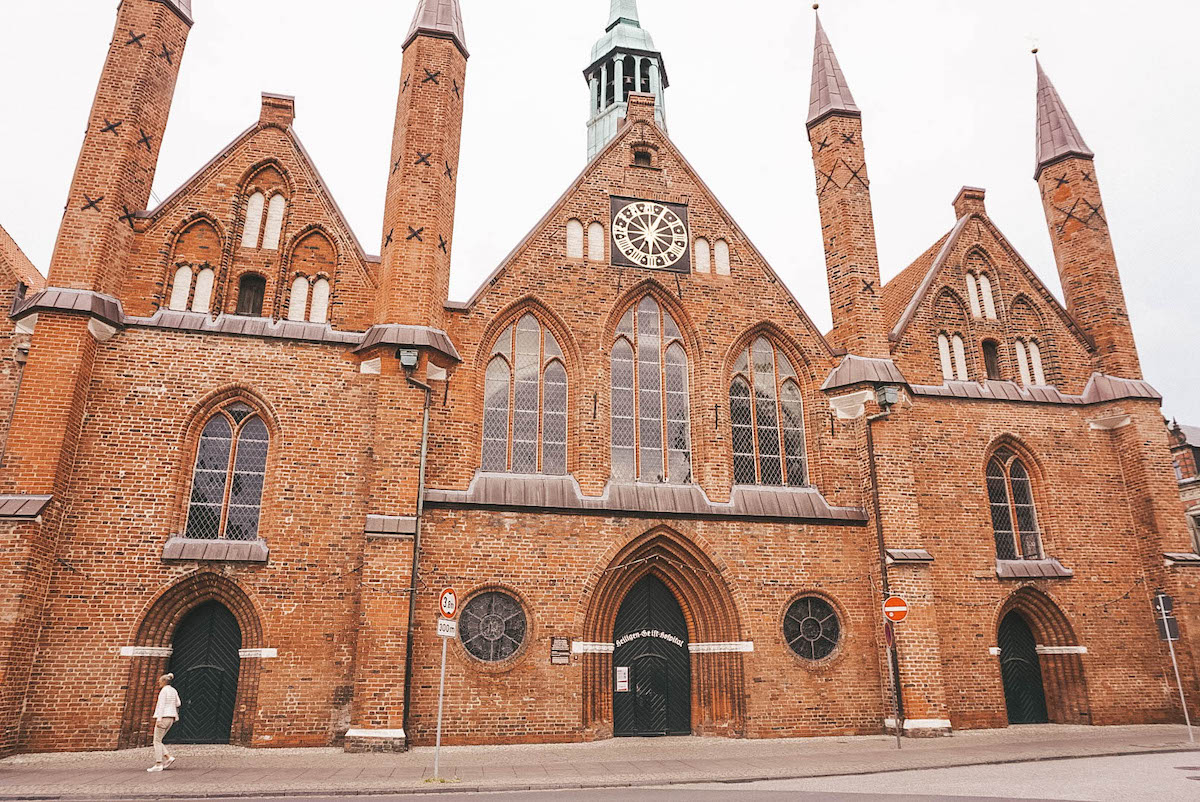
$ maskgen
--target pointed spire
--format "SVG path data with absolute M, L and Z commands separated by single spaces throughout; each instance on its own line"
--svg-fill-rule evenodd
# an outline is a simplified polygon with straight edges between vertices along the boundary
M 1035 179 L 1040 177 L 1042 170 L 1054 162 L 1071 155 L 1075 155 L 1090 159 L 1096 155 L 1088 147 L 1054 86 L 1035 55 L 1038 82 L 1037 165 Z
M 402 47 L 407 48 L 419 34 L 451 39 L 456 45 L 465 57 L 469 57 L 465 42 L 465 32 L 459 0 L 419 0 L 410 30 Z
M 830 42 L 817 15 L 813 73 L 809 115 L 807 124 L 810 128 L 828 116 L 837 115 L 860 117 L 861 113 L 854 100 Z
M 630 24 L 636 27 L 640 27 L 640 22 L 636 0 L 611 0 L 611 12 L 606 31 L 610 31 L 619 24 L 623 23 Z

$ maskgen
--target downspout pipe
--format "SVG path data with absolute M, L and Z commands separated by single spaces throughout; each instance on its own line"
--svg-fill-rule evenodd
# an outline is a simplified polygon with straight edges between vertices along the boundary
M 877 422 L 891 418 L 891 408 L 886 406 L 883 412 L 866 418 L 866 432 L 869 472 L 872 488 L 872 498 L 881 573 L 881 582 L 883 598 L 881 602 L 891 595 L 883 524 L 873 426 Z M 894 642 L 890 647 L 892 672 L 895 691 L 897 714 L 896 728 L 898 738 L 901 731 L 904 715 L 901 689 L 898 651 Z
M 410 374 L 407 378 L 409 385 L 424 391 L 424 402 L 417 499 L 409 596 L 409 612 L 406 639 L 405 673 L 403 697 L 402 728 L 405 735 L 405 748 L 408 749 L 413 660 L 413 631 L 416 613 L 416 598 L 419 581 L 419 571 L 422 537 L 422 529 L 425 493 L 425 487 L 432 388 L 428 385 L 413 378 Z

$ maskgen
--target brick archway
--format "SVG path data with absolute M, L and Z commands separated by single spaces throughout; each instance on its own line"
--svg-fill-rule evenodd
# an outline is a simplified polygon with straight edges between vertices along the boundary
M 1019 613 L 1031 629 L 1037 642 L 1048 716 L 1052 723 L 1071 724 L 1091 724 L 1091 719 L 1082 656 L 1077 650 L 1080 645 L 1066 616 L 1050 597 L 1035 588 L 1027 586 L 1016 590 L 1000 609 L 994 623 L 997 629 L 1006 616 L 1013 612 Z
M 242 648 L 262 648 L 264 643 L 261 619 L 256 606 L 246 591 L 229 578 L 210 572 L 201 572 L 187 577 L 167 589 L 150 605 L 137 630 L 134 645 L 140 647 L 170 647 L 177 625 L 191 610 L 208 601 L 219 601 L 234 615 L 242 632 Z M 167 669 L 171 658 L 164 657 L 133 657 L 128 672 L 125 703 L 118 749 L 133 748 L 149 745 L 152 739 L 151 717 L 157 694 L 157 680 Z M 257 711 L 257 697 L 261 660 L 241 660 L 236 704 L 230 743 L 247 747 L 251 744 L 254 719 Z
M 613 664 L 611 651 L 616 615 L 629 590 L 649 574 L 661 580 L 678 600 L 687 624 L 689 642 L 693 645 L 729 644 L 741 640 L 742 627 L 733 596 L 721 572 L 704 551 L 686 537 L 670 529 L 660 528 L 647 532 L 620 549 L 607 566 L 590 582 L 585 597 L 586 612 L 580 637 L 585 644 L 604 645 L 583 655 L 583 729 L 597 738 L 613 735 Z M 742 654 L 735 651 L 696 651 L 691 655 L 692 687 L 692 734 L 741 737 L 745 728 L 745 675 Z

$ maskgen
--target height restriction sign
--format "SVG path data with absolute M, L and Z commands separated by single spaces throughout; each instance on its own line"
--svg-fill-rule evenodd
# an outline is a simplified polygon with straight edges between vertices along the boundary
M 441 614 L 446 618 L 454 618 L 457 610 L 457 596 L 456 591 L 452 588 L 446 588 L 442 593 L 440 597 L 439 606 Z
M 903 598 L 896 596 L 892 596 L 885 600 L 883 604 L 883 615 L 889 621 L 895 623 L 901 623 L 906 619 L 908 612 L 908 604 Z

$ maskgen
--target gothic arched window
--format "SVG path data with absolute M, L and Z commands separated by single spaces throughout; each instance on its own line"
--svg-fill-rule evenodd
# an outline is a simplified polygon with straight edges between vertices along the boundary
M 189 539 L 224 539 L 245 541 L 257 539 L 269 441 L 268 429 L 260 416 L 246 403 L 237 400 L 221 408 L 210 417 L 202 432 L 196 454 L 185 535 Z
M 730 389 L 730 401 L 733 442 L 735 484 L 748 484 L 804 486 L 807 480 L 802 398 L 796 372 L 787 357 L 766 339 L 760 337 L 739 357 Z
M 515 324 L 505 329 L 494 346 L 485 377 L 484 419 L 482 469 L 491 472 L 565 474 L 567 445 L 567 379 L 561 347 L 554 336 L 531 314 L 526 314 Z
M 993 525 L 997 557 L 1003 560 L 1025 559 L 1030 560 L 1042 559 L 1041 540 L 1030 474 L 1021 459 L 1009 448 L 1001 448 L 988 464 L 986 478 Z
M 689 370 L 680 330 L 670 314 L 652 298 L 647 297 L 624 315 L 618 326 L 611 354 L 612 431 L 611 436 L 612 473 L 614 480 L 685 483 L 691 481 L 690 424 L 688 390 Z

